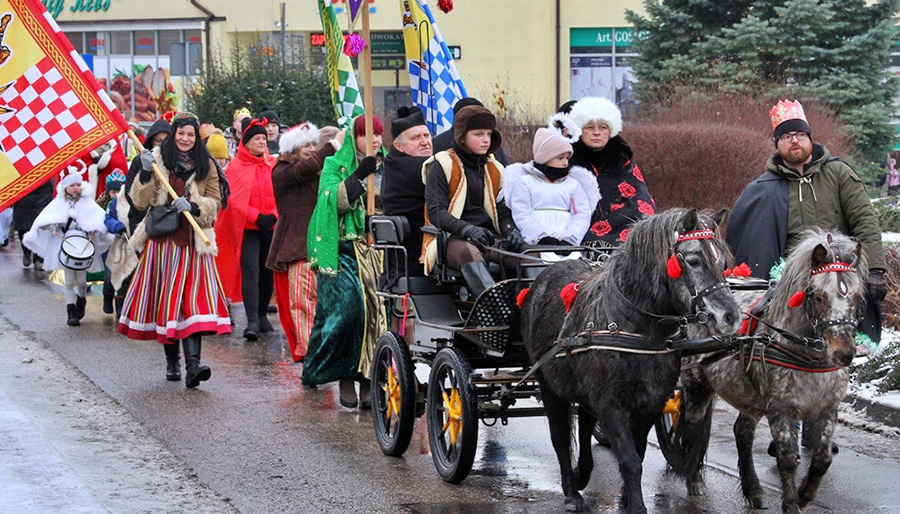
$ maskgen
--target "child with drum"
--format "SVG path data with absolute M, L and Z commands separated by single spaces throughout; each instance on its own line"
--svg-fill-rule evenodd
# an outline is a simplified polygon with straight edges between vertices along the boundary
M 44 258 L 44 269 L 50 271 L 62 269 L 65 277 L 64 296 L 67 306 L 68 326 L 78 326 L 85 313 L 87 286 L 87 272 L 103 271 L 103 264 L 99 254 L 109 246 L 109 238 L 104 221 L 106 212 L 94 202 L 92 186 L 83 182 L 81 173 L 69 171 L 58 183 L 56 196 L 41 212 L 34 221 L 32 228 L 23 238 L 23 245 Z

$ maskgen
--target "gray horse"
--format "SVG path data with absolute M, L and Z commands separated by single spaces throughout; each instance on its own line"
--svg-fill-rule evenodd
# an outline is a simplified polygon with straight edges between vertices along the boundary
M 777 465 L 782 481 L 782 508 L 785 513 L 797 513 L 815 497 L 822 477 L 832 462 L 832 438 L 837 418 L 838 407 L 846 393 L 849 379 L 848 367 L 855 354 L 855 328 L 868 270 L 860 245 L 848 237 L 814 229 L 808 231 L 788 257 L 782 277 L 769 291 L 770 300 L 764 310 L 747 316 L 746 333 L 760 338 L 744 342 L 738 352 L 720 352 L 694 359 L 698 366 L 684 366 L 679 419 L 669 441 L 660 441 L 667 459 L 677 474 L 686 477 L 689 495 L 703 494 L 702 465 L 709 441 L 714 395 L 718 394 L 740 412 L 734 426 L 742 491 L 753 509 L 767 508 L 753 461 L 752 448 L 756 427 L 762 416 L 767 417 L 777 450 Z M 798 492 L 795 480 L 799 457 L 795 424 L 802 420 L 812 440 L 810 471 Z M 750 312 L 751 306 L 761 297 L 756 291 L 736 291 L 735 295 L 744 310 Z
M 590 438 L 597 419 L 608 436 L 623 479 L 623 507 L 629 513 L 646 513 L 641 490 L 642 465 L 648 434 L 677 381 L 680 367 L 680 353 L 667 350 L 664 341 L 678 337 L 683 323 L 705 322 L 711 332 L 732 335 L 740 324 L 740 311 L 723 277 L 727 248 L 717 231 L 721 215 L 714 218 L 683 209 L 671 209 L 635 224 L 626 243 L 615 251 L 602 267 L 579 261 L 568 261 L 552 265 L 534 281 L 522 309 L 522 336 L 533 364 L 539 362 L 537 375 L 552 442 L 559 460 L 566 510 L 581 511 L 586 507 L 579 491 L 587 486 L 593 466 Z M 570 405 L 578 404 L 579 452 L 576 470 L 572 462 L 572 420 Z M 557 351 L 559 340 L 586 341 L 583 346 Z M 568 313 L 564 303 L 575 282 L 579 289 Z M 615 348 L 621 342 L 628 348 Z

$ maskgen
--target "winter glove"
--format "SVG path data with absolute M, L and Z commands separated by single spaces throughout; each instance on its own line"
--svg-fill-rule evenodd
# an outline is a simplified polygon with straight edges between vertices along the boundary
M 191 207 L 190 202 L 185 199 L 187 198 L 182 197 L 178 197 L 173 201 L 171 205 L 176 208 L 179 212 L 190 211 Z
M 503 245 L 506 250 L 513 252 L 519 252 L 522 248 L 524 244 L 524 240 L 519 230 L 517 229 L 512 229 L 504 235 Z
M 152 165 L 155 161 L 155 160 L 150 150 L 145 150 L 140 153 L 140 159 L 142 170 L 148 172 L 152 171 Z
M 375 156 L 369 156 L 362 159 L 359 163 L 356 169 L 353 173 L 359 180 L 364 180 L 370 175 L 376 171 L 377 164 Z
M 494 243 L 494 234 L 490 231 L 481 227 L 473 225 L 467 225 L 462 231 L 462 236 L 474 242 L 483 246 L 488 246 Z
M 256 223 L 261 230 L 272 230 L 277 220 L 276 216 L 273 214 L 260 214 L 257 218 Z
M 122 223 L 119 221 L 117 221 L 113 228 L 112 233 L 114 234 L 118 234 L 122 233 L 126 230 L 126 226 Z
M 887 284 L 884 276 L 885 270 L 879 269 L 871 269 L 868 278 L 868 293 L 870 298 L 875 301 L 878 302 L 882 301 L 885 297 L 887 293 Z

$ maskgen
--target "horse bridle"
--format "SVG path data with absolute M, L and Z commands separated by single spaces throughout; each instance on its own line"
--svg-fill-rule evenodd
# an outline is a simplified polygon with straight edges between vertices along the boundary
M 834 262 L 824 264 L 809 271 L 809 277 L 827 273 L 835 273 L 835 279 L 837 283 L 837 291 L 843 298 L 850 293 L 844 273 L 857 273 L 856 259 L 851 263 L 843 262 L 840 250 L 834 241 L 831 233 L 826 233 L 826 239 L 834 254 Z M 808 281 L 804 301 L 806 311 L 818 338 L 822 338 L 825 330 L 833 326 L 848 325 L 855 327 L 860 322 L 857 318 L 845 318 L 831 319 L 822 321 L 816 314 L 812 301 L 811 286 Z
M 698 292 L 689 275 L 683 274 L 679 277 L 684 279 L 691 297 L 691 314 L 675 316 L 671 315 L 661 315 L 644 310 L 633 303 L 620 291 L 616 283 L 614 274 L 611 274 L 609 283 L 612 292 L 631 309 L 657 320 L 662 324 L 676 324 L 680 327 L 682 335 L 686 337 L 685 329 L 687 325 L 692 323 L 705 324 L 709 318 L 709 312 L 704 301 L 705 297 L 720 289 L 727 288 L 728 284 L 724 280 Z M 685 265 L 683 255 L 675 251 L 676 244 L 691 240 L 712 240 L 716 238 L 714 230 L 710 229 L 702 222 L 704 229 L 680 233 L 676 231 L 673 244 L 670 250 L 670 257 L 674 256 L 683 269 Z M 608 302 L 604 302 L 604 308 L 607 320 L 610 320 L 607 328 L 611 332 L 618 331 L 617 323 L 613 322 Z

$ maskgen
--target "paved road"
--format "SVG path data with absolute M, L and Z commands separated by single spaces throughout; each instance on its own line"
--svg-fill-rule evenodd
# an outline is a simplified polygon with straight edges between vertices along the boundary
M 304 391 L 299 382 L 301 367 L 291 364 L 283 334 L 247 344 L 239 335 L 206 339 L 202 361 L 213 368 L 213 378 L 194 391 L 164 380 L 164 354 L 156 343 L 130 341 L 114 334 L 112 317 L 102 313 L 98 287 L 88 299 L 88 314 L 81 327 L 66 327 L 61 287 L 49 285 L 44 274 L 22 269 L 16 246 L 0 251 L 0 484 L 0 512 L 294 512 L 561 512 L 562 504 L 557 468 L 544 418 L 514 419 L 507 426 L 481 427 L 475 467 L 471 476 L 458 486 L 443 484 L 434 471 L 425 435 L 424 418 L 418 420 L 412 446 L 402 460 L 382 456 L 376 445 L 369 414 L 340 408 L 335 387 Z M 900 453 L 897 435 L 872 433 L 842 425 L 837 436 L 842 449 L 823 484 L 819 498 L 805 512 L 900 512 L 900 494 L 895 485 L 900 473 Z M 709 495 L 699 498 L 686 498 L 683 484 L 666 474 L 660 452 L 650 448 L 644 465 L 644 499 L 652 513 L 748 512 L 739 493 L 731 428 L 734 412 L 721 407 L 716 415 L 708 476 Z M 595 512 L 617 512 L 620 482 L 611 453 L 595 446 L 597 467 L 585 496 Z M 769 438 L 763 434 L 756 446 L 758 468 L 773 507 L 779 506 L 778 482 L 773 460 L 763 454 Z

